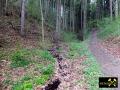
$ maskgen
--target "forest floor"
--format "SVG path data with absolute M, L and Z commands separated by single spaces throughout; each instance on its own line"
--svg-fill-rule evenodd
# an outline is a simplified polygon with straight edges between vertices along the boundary
M 101 72 L 98 63 L 100 63 L 102 70 L 106 77 L 107 76 L 113 76 L 120 77 L 119 68 L 120 70 L 120 56 L 119 37 L 115 38 L 115 39 L 110 38 L 109 40 L 105 40 L 104 42 L 98 39 L 97 38 L 97 32 L 93 32 L 92 36 L 89 42 L 90 42 L 88 47 L 88 40 L 81 42 L 77 40 L 73 40 L 73 37 L 70 38 L 71 34 L 66 34 L 66 41 L 62 40 L 59 44 L 55 45 L 53 43 L 53 31 L 47 26 L 45 26 L 45 43 L 44 45 L 41 41 L 42 34 L 41 36 L 41 28 L 38 23 L 33 20 L 26 21 L 26 25 L 25 28 L 26 32 L 26 36 L 25 37 L 21 37 L 18 32 L 20 29 L 19 25 L 18 18 L 14 17 L 1 17 L 0 20 L 0 74 L 0 90 L 23 90 L 21 89 L 27 90 L 28 88 L 32 90 L 41 90 L 42 86 L 47 85 L 53 81 L 57 79 L 59 79 L 61 83 L 57 89 L 58 90 L 99 90 L 98 84 L 98 80 L 101 75 Z M 19 64 L 22 65 L 26 65 L 23 67 L 19 67 Z M 110 43 L 111 39 L 112 39 L 113 43 Z M 90 53 L 93 52 L 94 56 Z M 98 62 L 97 64 L 96 60 L 97 58 Z M 17 63 L 19 59 L 19 63 Z M 16 60 L 17 62 L 13 61 Z M 89 50 L 90 48 L 91 52 Z M 96 59 L 94 57 L 95 55 Z M 48 50 L 51 49 L 50 51 Z
M 83 61 L 86 60 L 87 57 L 86 56 L 80 57 L 78 57 L 74 59 L 69 59 L 67 58 L 68 54 L 70 51 L 69 45 L 63 44 L 61 44 L 59 48 L 61 48 L 62 51 L 59 53 L 59 57 L 57 57 L 56 72 L 55 77 L 58 77 L 60 79 L 61 83 L 58 88 L 57 90 L 87 90 L 87 86 L 83 72 L 83 71 L 85 67 L 85 66 L 82 65 Z M 78 82 L 82 81 L 83 83 L 81 84 Z
M 57 90 L 97 90 L 99 89 L 98 84 L 98 79 L 101 74 L 101 72 L 99 68 L 99 66 L 94 58 L 90 52 L 87 46 L 87 42 L 89 41 L 84 42 L 74 41 L 70 40 L 72 41 L 70 42 L 59 44 L 58 48 L 59 47 L 61 51 L 59 52 L 55 51 L 51 52 L 53 53 L 53 56 L 57 56 L 56 58 L 57 60 L 56 65 L 55 78 L 59 78 L 59 79 L 61 82 Z M 52 50 L 55 50 L 53 47 Z
M 1 39 L 0 48 L 0 90 L 22 90 L 24 87 L 24 90 L 28 88 L 33 88 L 36 90 L 41 90 L 42 86 L 46 83 L 46 85 L 57 78 L 59 78 L 61 82 L 60 87 L 59 85 L 58 90 L 86 90 L 87 88 L 86 80 L 83 71 L 85 66 L 81 64 L 85 61 L 86 57 L 86 56 L 77 57 L 73 59 L 74 58 L 68 58 L 70 55 L 67 54 L 71 52 L 72 56 L 77 53 L 72 52 L 69 48 L 69 45 L 63 43 L 62 41 L 60 45 L 59 43 L 59 48 L 62 49 L 54 53 L 59 53 L 60 58 L 62 55 L 63 59 L 60 63 L 56 57 L 56 62 L 55 67 L 50 67 L 55 63 L 50 61 L 54 58 L 48 53 L 50 52 L 46 51 L 51 47 L 53 46 L 52 38 L 52 33 L 46 25 L 45 28 L 45 39 L 47 40 L 45 46 L 43 44 L 40 40 L 42 35 L 41 34 L 39 30 L 40 29 L 41 30 L 37 22 L 32 21 L 28 21 L 25 23 L 27 23 L 25 28 L 26 32 L 26 36 L 25 37 L 21 37 L 18 32 L 20 28 L 18 25 L 19 25 L 18 18 L 14 17 L 10 17 L 4 16 L 6 17 L 0 17 L 0 24 L 1 22 L 0 29 L 0 41 Z M 24 65 L 25 64 L 25 67 L 21 66 L 19 67 L 17 63 L 13 63 L 12 59 L 14 60 L 16 59 L 18 63 L 19 59 L 21 63 L 18 64 L 20 64 Z M 27 66 L 25 61 L 23 61 L 27 59 Z M 42 48 L 47 47 L 44 49 Z M 74 47 L 73 47 L 71 48 L 76 48 Z M 45 60 L 47 59 L 48 61 Z
M 51 45 L 52 45 L 51 40 L 52 40 L 50 34 L 51 36 L 51 31 L 46 25 L 45 27 L 46 31 L 45 32 L 45 37 L 47 44 L 43 45 L 42 41 L 41 40 L 42 35 L 41 34 L 41 28 L 39 24 L 34 20 L 32 19 L 28 21 L 27 19 L 25 29 L 26 36 L 25 37 L 21 37 L 19 33 L 20 28 L 19 23 L 19 17 L 9 16 L 2 16 L 4 17 L 0 17 L 0 90 L 22 90 L 23 88 L 26 90 L 25 88 L 33 88 L 39 84 L 40 85 L 46 83 L 53 73 L 54 68 L 53 67 L 54 61 L 52 55 L 51 56 L 47 50 Z M 44 47 L 46 50 L 43 50 Z M 16 61 L 17 59 L 17 63 Z
M 92 34 L 89 44 L 89 47 L 91 51 L 96 58 L 98 62 L 98 64 L 99 62 L 102 70 L 103 76 L 112 77 L 118 77 L 120 80 L 120 71 L 119 73 L 120 69 L 120 48 L 119 39 L 120 41 L 119 37 L 115 38 L 114 40 L 109 38 L 110 39 L 106 40 L 103 41 L 97 38 L 97 31 L 93 31 Z M 119 83 L 119 87 L 116 89 L 112 89 L 115 90 L 120 90 L 120 81 Z M 116 42 L 115 44 L 113 43 Z

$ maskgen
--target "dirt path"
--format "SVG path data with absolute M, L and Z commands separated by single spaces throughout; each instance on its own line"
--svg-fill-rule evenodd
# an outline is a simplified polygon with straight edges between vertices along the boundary
M 58 79 L 59 79 L 61 83 L 60 84 L 57 88 L 57 90 L 87 90 L 86 86 L 85 86 L 86 84 L 84 82 L 85 80 L 83 73 L 83 68 L 84 68 L 81 64 L 83 60 L 84 58 L 85 60 L 85 57 L 77 58 L 79 59 L 71 60 L 66 58 L 66 55 L 69 49 L 68 50 L 68 46 L 64 45 L 62 45 L 58 46 L 56 48 L 56 46 L 50 50 L 50 51 L 55 58 L 57 59 L 56 64 L 56 68 L 55 75 L 53 79 L 54 80 L 53 82 Z M 59 47 L 60 48 L 62 48 L 62 51 L 59 52 L 55 50 Z M 47 90 L 54 90 L 52 89 L 44 89 Z M 83 83 L 81 84 L 80 85 L 81 80 Z
M 116 58 L 110 54 L 103 48 L 102 49 L 100 42 L 102 42 L 98 39 L 97 38 L 97 31 L 93 31 L 95 32 L 92 32 L 92 35 L 89 43 L 89 47 L 91 51 L 98 61 L 100 63 L 102 71 L 104 75 L 104 76 L 111 77 L 111 76 L 114 77 L 119 77 L 119 81 L 120 79 L 120 59 Z M 119 86 L 118 84 L 119 88 L 117 89 L 112 89 L 115 90 L 120 90 L 120 80 L 119 82 Z

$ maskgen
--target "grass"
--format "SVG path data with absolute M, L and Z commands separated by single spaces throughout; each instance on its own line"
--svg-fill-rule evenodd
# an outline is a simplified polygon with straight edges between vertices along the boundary
M 38 85 L 41 86 L 45 84 L 48 79 L 49 81 L 50 76 L 49 78 L 49 75 L 42 75 L 37 77 L 31 78 L 29 76 L 25 76 L 22 80 L 15 83 L 14 84 L 12 88 L 12 90 L 34 90 L 34 87 Z
M 25 81 L 23 82 L 18 82 L 15 84 L 14 85 L 12 88 L 12 90 L 33 90 L 33 83 L 30 81 Z
M 48 65 L 47 67 L 43 67 L 41 70 L 42 74 L 47 75 L 51 75 L 52 74 L 54 69 L 53 65 Z
M 84 42 L 78 41 L 76 40 L 78 39 L 74 38 L 70 38 L 70 41 L 72 41 L 67 43 L 69 46 L 70 51 L 68 53 L 68 57 L 74 59 L 78 57 L 87 56 L 87 59 L 85 61 L 84 60 L 82 64 L 86 67 L 85 68 L 83 72 L 84 72 L 85 79 L 86 79 L 89 90 L 102 90 L 104 89 L 99 89 L 99 83 L 98 85 L 99 81 L 99 78 L 102 74 L 100 67 L 100 66 L 93 55 L 91 53 L 88 48 L 88 40 L 82 41 Z M 67 35 L 69 36 L 69 34 L 67 34 L 66 35 L 64 38 L 66 38 Z M 70 36 L 72 37 L 72 35 Z M 77 39 L 75 40 L 73 39 Z M 81 83 L 80 81 L 79 83 Z M 84 83 L 86 83 L 85 81 Z
M 36 61 L 34 60 L 33 62 L 32 58 L 33 60 L 33 57 L 37 56 L 39 60 L 43 60 L 43 61 L 47 60 L 51 62 L 54 62 L 54 58 L 52 56 L 49 52 L 44 50 L 45 51 L 41 50 L 33 49 L 32 50 L 22 49 L 20 50 L 18 50 L 12 53 L 11 56 L 11 62 L 12 60 L 11 66 L 12 68 L 23 67 L 27 66 L 31 63 Z
M 104 88 L 99 88 L 99 77 L 101 77 L 103 75 L 101 71 L 100 65 L 99 64 L 96 60 L 95 58 L 90 51 L 88 47 L 88 43 L 87 45 L 88 40 L 85 41 L 81 43 L 81 48 L 82 48 L 80 52 L 80 56 L 86 55 L 87 57 L 87 58 L 82 64 L 85 66 L 84 73 L 86 80 L 87 81 L 89 90 L 109 90 Z
M 34 86 L 35 87 L 38 85 L 42 86 L 43 85 L 51 78 L 54 72 L 54 67 L 55 61 L 51 54 L 46 50 L 32 49 L 19 49 L 11 53 L 10 57 L 11 61 L 11 67 L 14 68 L 18 68 L 20 67 L 27 68 L 25 69 L 29 71 L 26 71 L 26 75 L 19 80 L 18 81 L 14 81 L 11 83 L 10 84 L 9 80 L 7 80 L 3 83 L 8 85 L 11 84 L 12 86 L 12 90 L 34 90 Z M 39 75 L 34 75 L 34 71 L 35 72 L 39 73 Z M 33 66 L 30 70 L 30 66 L 33 65 Z
M 83 63 L 84 66 L 86 66 L 84 70 L 84 75 L 88 84 L 88 86 L 89 90 L 99 90 L 98 84 L 99 80 L 98 82 L 100 76 L 102 75 L 100 67 L 96 60 L 89 50 L 87 46 L 87 41 L 85 41 L 80 43 L 78 42 L 79 43 L 74 42 L 76 43 L 72 42 L 73 43 L 69 44 L 72 51 L 70 51 L 74 53 L 73 54 L 74 54 L 72 58 L 75 58 L 73 57 L 77 55 L 75 54 L 76 52 L 78 56 L 82 56 L 81 57 L 85 55 L 87 56 L 87 61 L 86 59 Z
M 52 65 L 50 66 L 50 65 L 46 67 L 44 66 L 45 67 L 41 67 L 41 70 L 42 72 L 40 76 L 35 76 L 27 75 L 22 78 L 22 80 L 18 80 L 20 81 L 14 83 L 12 87 L 12 90 L 34 90 L 34 87 L 38 86 L 37 85 L 41 86 L 45 84 L 51 77 L 53 73 L 54 69 L 50 67 L 53 67 Z M 42 69 L 45 68 L 47 69 Z
M 68 53 L 68 58 L 75 59 L 73 58 L 79 57 L 79 52 L 81 48 L 80 43 L 81 42 L 71 42 L 70 44 L 69 42 L 69 47 L 70 51 Z
M 120 17 L 116 19 L 112 21 L 111 22 L 109 18 L 105 18 L 101 21 L 98 21 L 98 26 L 100 29 L 101 30 L 99 34 L 98 33 L 98 37 L 103 38 L 101 39 L 105 39 L 111 36 L 119 36 L 120 34 L 120 28 L 119 30 L 120 26 Z
M 27 57 L 26 59 L 26 54 L 27 54 L 29 53 L 21 50 L 17 50 L 19 51 L 15 51 L 11 56 L 11 62 L 12 60 L 11 67 L 14 68 L 20 67 L 24 67 L 28 65 L 29 65 L 30 61 L 28 61 Z

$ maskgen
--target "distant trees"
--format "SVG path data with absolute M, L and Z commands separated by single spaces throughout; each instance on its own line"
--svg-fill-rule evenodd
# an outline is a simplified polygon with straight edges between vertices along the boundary
M 58 35 L 56 36 L 59 36 L 61 31 L 63 31 L 63 30 L 77 33 L 79 32 L 80 39 L 83 40 L 84 36 L 88 29 L 88 22 L 92 20 L 100 20 L 105 17 L 107 17 L 109 16 L 111 20 L 113 20 L 115 16 L 117 18 L 120 11 L 120 1 L 118 0 L 97 0 L 93 2 L 94 1 L 88 0 L 21 0 L 21 3 L 19 3 L 19 0 L 10 0 L 12 1 L 6 0 L 1 0 L 0 2 L 0 6 L 1 10 L 0 11 L 0 15 L 3 15 L 5 11 L 6 13 L 8 8 L 9 9 L 10 6 L 8 6 L 12 3 L 12 5 L 21 6 L 21 26 L 20 33 L 23 37 L 25 34 L 25 13 L 31 17 L 32 17 L 38 21 L 39 22 L 41 22 L 42 32 L 42 41 L 44 41 L 44 36 L 45 31 L 44 28 L 44 24 L 49 26 L 50 27 L 54 28 Z M 9 3 L 10 1 L 11 3 Z M 16 5 L 17 4 L 19 5 Z

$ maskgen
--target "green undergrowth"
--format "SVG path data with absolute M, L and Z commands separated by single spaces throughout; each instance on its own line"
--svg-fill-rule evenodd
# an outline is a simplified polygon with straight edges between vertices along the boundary
M 91 53 L 88 48 L 87 42 L 89 41 L 83 41 L 85 42 L 81 43 L 81 48 L 83 49 L 79 52 L 82 52 L 85 56 L 86 54 L 87 58 L 83 63 L 83 65 L 85 65 L 84 73 L 86 80 L 87 81 L 89 90 L 103 90 L 105 89 L 100 89 L 99 86 L 98 82 L 99 84 L 99 77 L 103 75 L 102 74 L 100 66 L 93 55 Z
M 70 42 L 77 41 L 77 37 L 75 33 L 70 32 L 66 31 L 67 32 L 62 32 L 62 40 L 65 42 L 69 43 Z
M 112 21 L 111 22 L 110 18 L 104 18 L 103 20 L 99 21 L 98 22 L 98 26 L 100 29 L 100 34 L 99 32 L 98 37 L 103 38 L 101 39 L 105 39 L 112 36 L 119 36 L 120 34 L 120 28 L 119 30 L 120 26 L 120 17 L 116 19 Z
M 73 59 L 80 57 L 85 56 L 88 58 L 82 62 L 82 65 L 85 66 L 85 69 L 83 70 L 84 74 L 86 80 L 84 81 L 87 81 L 83 83 L 86 83 L 87 82 L 88 87 L 89 89 L 87 90 L 102 90 L 104 89 L 99 89 L 99 83 L 98 85 L 99 81 L 98 82 L 99 78 L 102 74 L 100 67 L 100 66 L 93 55 L 91 53 L 88 48 L 88 40 L 86 40 L 82 42 L 83 41 L 78 41 L 77 38 L 70 38 L 70 42 L 66 43 L 69 45 L 69 49 L 70 49 L 68 53 L 68 58 Z M 66 33 L 67 39 L 69 38 L 69 34 Z M 72 37 L 72 33 L 70 36 Z M 65 36 L 64 38 L 66 38 Z
M 81 48 L 80 43 L 78 42 L 69 42 L 69 47 L 70 51 L 68 53 L 68 58 L 74 59 L 75 58 L 79 57 L 79 52 Z
M 12 89 L 13 90 L 34 90 L 34 87 L 39 86 L 41 86 L 45 84 L 52 76 L 54 72 L 54 67 L 55 61 L 51 54 L 46 50 L 33 49 L 29 50 L 31 49 L 19 49 L 21 50 L 17 50 L 12 53 L 10 57 L 11 61 L 11 67 L 13 68 L 17 68 L 21 67 L 26 69 L 26 75 L 23 77 L 18 81 L 11 83 L 13 84 Z M 33 73 L 36 72 L 37 74 L 37 75 Z M 32 69 L 31 67 L 32 65 Z
M 102 90 L 104 89 L 99 89 L 99 84 L 98 86 L 99 81 L 99 77 L 102 76 L 102 72 L 101 71 L 100 66 L 93 55 L 91 53 L 88 48 L 87 42 L 89 42 L 87 40 L 83 42 L 75 42 L 69 43 L 70 47 L 70 57 L 73 59 L 77 57 L 87 56 L 87 59 L 82 62 L 84 63 L 82 63 L 85 67 L 84 72 L 83 70 L 85 78 L 86 79 L 89 90 Z
M 52 56 L 49 52 L 45 50 L 43 51 L 44 50 L 32 49 L 33 50 L 25 49 L 20 49 L 22 50 L 17 50 L 12 53 L 10 57 L 11 61 L 12 61 L 11 66 L 11 67 L 15 68 L 19 67 L 23 67 L 27 66 L 31 63 L 38 61 L 38 62 L 40 61 L 44 61 L 48 62 L 46 61 L 54 62 L 54 58 Z M 35 56 L 36 57 L 38 58 L 34 60 L 33 60 Z
M 50 75 L 47 74 L 43 75 L 45 74 L 41 75 L 37 77 L 32 78 L 28 76 L 25 76 L 21 81 L 14 83 L 13 88 L 12 86 L 12 90 L 34 90 L 34 89 L 37 85 L 41 86 L 45 84 L 47 81 L 48 79 L 49 81 Z

